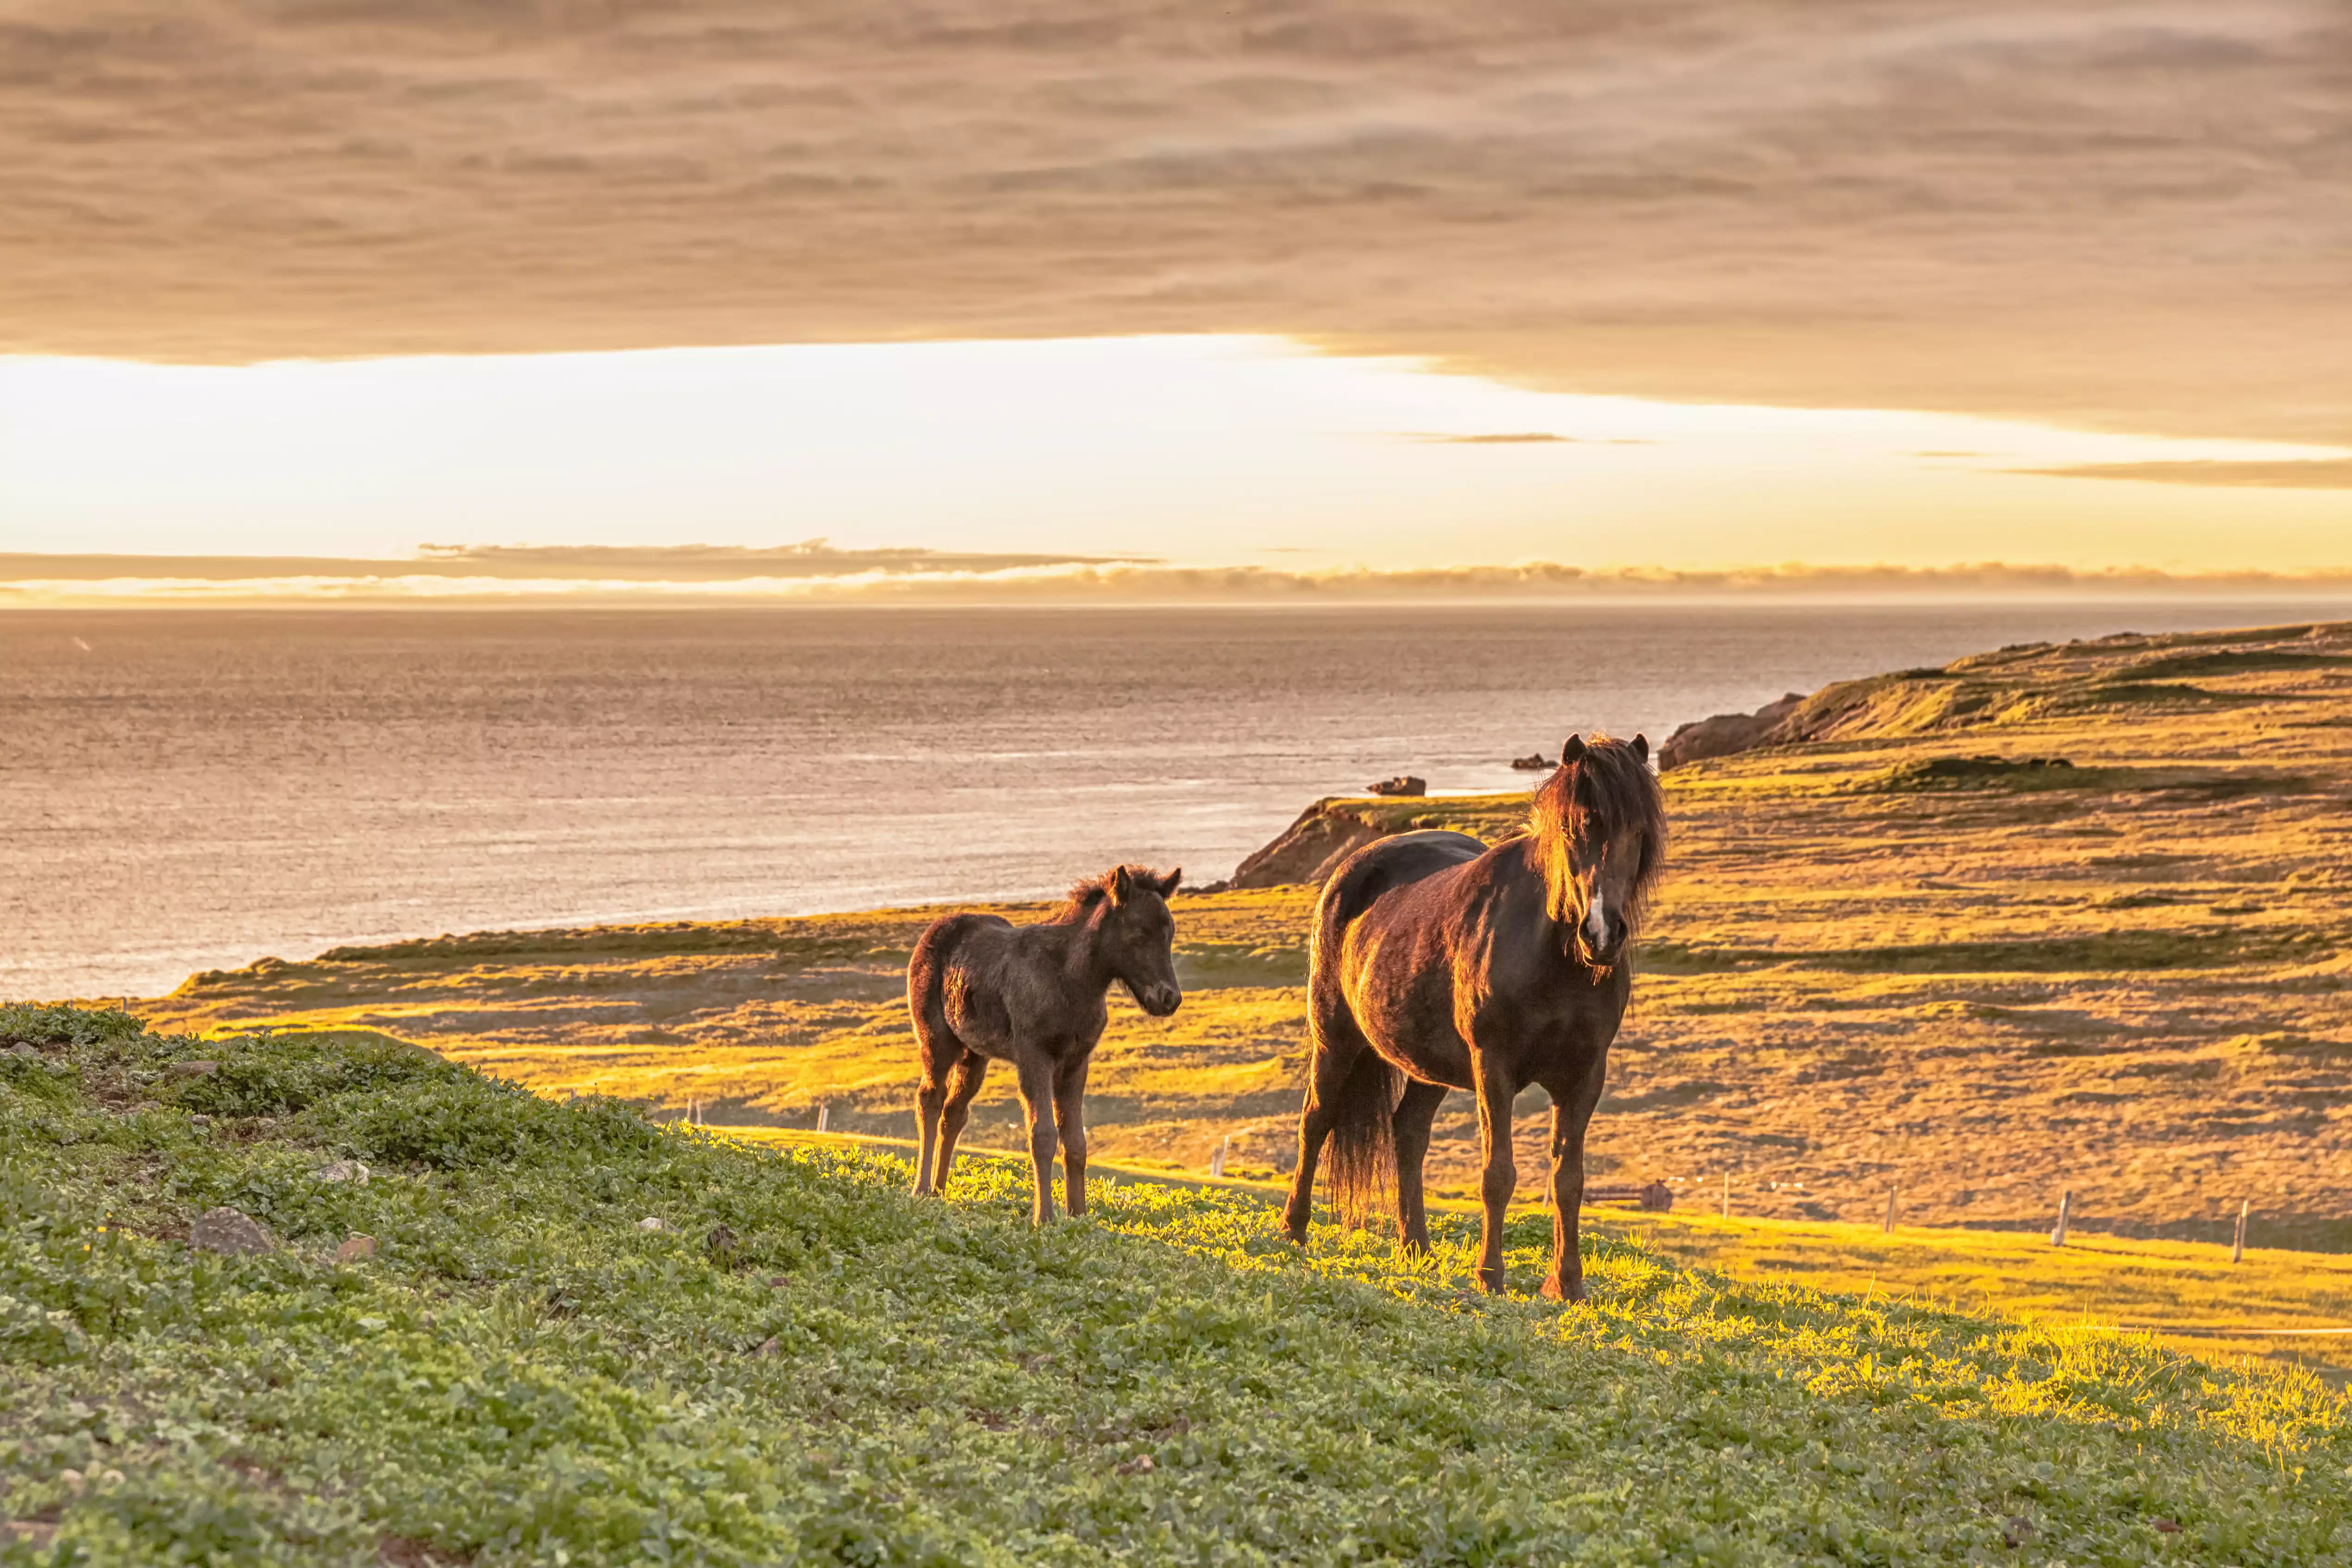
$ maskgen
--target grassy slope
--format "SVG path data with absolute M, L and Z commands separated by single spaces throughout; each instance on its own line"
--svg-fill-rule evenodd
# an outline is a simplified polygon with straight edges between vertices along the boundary
M 1677 838 L 1672 873 L 1591 1148 L 1603 1179 L 1663 1177 L 1707 1193 L 1729 1172 L 1738 1215 L 1867 1222 L 1894 1186 L 1916 1223 L 2046 1228 L 2059 1186 L 2074 1187 L 2084 1229 L 2223 1240 L 2240 1199 L 2253 1201 L 2257 1245 L 2352 1247 L 2352 627 L 2297 628 L 2020 648 L 1824 691 L 1806 711 L 1822 739 L 1668 774 Z M 709 1104 L 711 1120 L 806 1125 L 823 1099 L 836 1128 L 905 1134 L 914 1061 L 899 989 L 906 955 L 929 910 L 803 919 L 446 937 L 199 977 L 152 1011 L 174 1026 L 228 1031 L 270 1022 L 382 1028 L 536 1086 Z M 1288 1165 L 1300 1061 L 1307 890 L 1278 889 L 1179 902 L 1186 1009 L 1160 1023 L 1118 1001 L 1088 1103 L 1099 1154 L 1200 1167 L 1228 1133 L 1239 1168 L 1275 1172 Z M 1507 833 L 1518 800 L 1348 802 L 1334 810 Z M 1475 1150 L 1470 1106 L 1457 1095 L 1440 1116 L 1432 1174 L 1440 1186 L 1465 1186 Z M 2071 758 L 2076 768 L 1935 770 L 1929 763 L 1975 756 Z M 980 1105 L 981 1137 L 1001 1139 L 1017 1113 L 1001 1073 Z M 1519 1168 L 1535 1179 L 1541 1093 L 1529 1093 Z
M 2064 1249 L 2053 1249 L 2044 1236 L 1899 1224 L 1890 1235 L 1875 1224 L 1719 1218 L 1696 1207 L 1664 1214 L 1603 1205 L 1587 1209 L 1582 1226 L 1612 1242 L 1631 1242 L 1664 1260 L 1746 1281 L 1800 1281 L 1817 1289 L 1902 1298 L 1968 1311 L 2027 1315 L 2048 1322 L 2141 1330 L 2168 1348 L 2224 1363 L 2255 1356 L 2315 1371 L 2341 1386 L 2352 1381 L 2352 1257 L 2252 1247 L 2235 1263 L 2226 1245 L 2156 1239 L 2127 1239 L 2075 1231 Z M 1206 1188 L 1276 1205 L 1286 1194 L 1286 1184 L 1207 1176 L 1096 1161 L 1093 1166 L 1155 1182 Z M 753 1127 L 723 1131 L 733 1141 L 785 1146 L 859 1145 L 894 1154 L 912 1150 L 912 1141 Z M 1456 1199 L 1440 1205 L 1465 1215 L 1477 1212 L 1475 1202 Z M 1540 1200 L 1523 1200 L 1519 1208 L 1530 1216 L 1548 1213 Z
M 379 1562 L 1803 1562 L 2324 1563 L 2352 1554 L 2352 1405 L 2306 1376 L 2221 1371 L 2137 1341 L 1684 1270 L 1631 1241 L 1596 1245 L 1589 1309 L 1468 1293 L 1469 1224 L 1446 1217 L 1433 1265 L 1403 1272 L 1385 1243 L 1325 1229 L 1294 1255 L 1256 1201 L 1123 1183 L 1103 1191 L 1097 1217 L 1033 1234 L 1009 1169 L 978 1163 L 950 1204 L 908 1199 L 897 1162 L 819 1150 L 760 1151 L 649 1125 L 608 1102 L 546 1102 L 368 1037 L 196 1047 L 145 1034 L 125 1015 L 5 1010 L 0 1080 L 0 1561 Z M 284 1247 L 247 1261 L 191 1252 L 175 1240 L 198 1210 L 227 1202 L 268 1222 Z M 1534 1218 L 1513 1228 L 1514 1284 L 1532 1286 L 1549 1235 Z M 355 1155 L 376 1167 L 366 1186 L 320 1182 L 326 1161 Z M 331 1250 L 352 1231 L 378 1239 L 374 1260 L 339 1265 Z M 215 1071 L 173 1071 L 201 1048 Z

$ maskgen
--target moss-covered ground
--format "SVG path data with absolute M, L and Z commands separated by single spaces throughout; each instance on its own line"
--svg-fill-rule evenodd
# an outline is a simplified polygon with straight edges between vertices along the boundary
M 974 1160 L 949 1202 L 909 1198 L 899 1162 L 851 1149 L 753 1147 L 643 1118 L 612 1101 L 551 1101 L 378 1037 L 317 1035 L 205 1043 L 151 1033 L 131 1015 L 20 1007 L 0 1020 L 0 1563 L 2337 1563 L 2352 1557 L 2352 1405 L 2307 1374 L 2216 1367 L 2136 1338 L 1689 1268 L 1628 1236 L 1593 1241 L 1585 1308 L 1467 1291 L 1470 1223 L 1444 1217 L 1432 1260 L 1408 1267 L 1381 1238 L 1322 1228 L 1294 1252 L 1255 1197 L 1108 1181 L 1090 1217 L 1033 1232 L 1011 1168 Z M 232 1258 L 185 1244 L 197 1216 L 226 1205 L 267 1227 L 276 1249 Z M 1532 1216 L 1512 1228 L 1513 1285 L 1534 1284 L 1549 1228 Z

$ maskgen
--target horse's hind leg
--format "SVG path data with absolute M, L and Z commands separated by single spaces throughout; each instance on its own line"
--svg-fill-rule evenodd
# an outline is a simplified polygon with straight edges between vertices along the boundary
M 988 1059 L 968 1050 L 956 1065 L 952 1082 L 940 1115 L 932 1189 L 944 1197 L 960 1135 L 969 1122 L 970 1108 L 984 1081 Z
M 1363 1052 L 1370 1048 L 1361 1040 L 1350 1019 L 1340 1024 L 1336 1019 L 1315 1028 L 1316 1048 L 1301 1112 L 1297 1168 L 1285 1211 L 1285 1227 L 1293 1243 L 1304 1244 L 1311 1218 L 1314 1182 L 1323 1148 L 1339 1122 L 1341 1092 Z
M 1423 1197 L 1423 1167 L 1434 1116 L 1446 1093 L 1446 1085 L 1411 1080 L 1392 1116 L 1399 1235 L 1408 1252 L 1426 1253 L 1429 1248 Z
M 948 1099 L 947 1064 L 927 1041 L 924 1054 L 923 1078 L 918 1089 L 916 1107 L 919 1124 L 919 1138 L 913 1193 L 919 1197 L 944 1186 L 945 1162 L 942 1158 L 935 1179 L 932 1164 L 939 1141 L 943 1111 Z

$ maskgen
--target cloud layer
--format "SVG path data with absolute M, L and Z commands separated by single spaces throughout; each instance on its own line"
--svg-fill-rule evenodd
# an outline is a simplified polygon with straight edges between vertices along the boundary
M 1266 0 L 1208 8 L 1147 0 L 806 0 L 788 7 L 717 0 L 25 0 L 0 23 L 0 350 L 195 359 L 919 338 L 1233 331 L 1298 335 L 1341 350 L 1410 352 L 1556 388 L 1701 399 L 1956 409 L 2166 432 L 2339 442 L 2352 437 L 2352 14 L 2336 0 L 1598 0 L 1460 6 Z
M 2352 489 L 2352 459 L 2309 459 L 2281 461 L 2190 460 L 2078 465 L 2046 468 L 2012 470 L 2017 473 L 2052 476 L 2148 482 L 2203 487 L 2239 487 L 2320 490 Z
M 871 604 L 1296 604 L 1506 601 L 1600 601 L 1767 600 L 1978 600 L 2215 597 L 2352 604 L 2352 571 L 2190 573 L 2135 567 L 2098 570 L 1990 562 L 1928 568 L 1778 566 L 1706 570 L 1581 568 L 1552 562 L 1408 569 L 1173 566 L 1160 562 L 941 555 L 921 550 L 815 551 L 801 561 L 783 549 L 430 547 L 424 560 L 0 554 L 0 604 L 334 601 L 381 603 L 481 601 L 566 603 L 729 601 Z

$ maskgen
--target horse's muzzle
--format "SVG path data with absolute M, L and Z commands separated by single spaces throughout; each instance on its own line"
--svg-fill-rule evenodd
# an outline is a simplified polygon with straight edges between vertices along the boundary
M 1181 1001 L 1181 990 L 1174 985 L 1152 985 L 1132 990 L 1139 1005 L 1150 1016 L 1164 1018 L 1176 1012 Z
M 1574 945 L 1577 956 L 1591 967 L 1604 970 L 1613 967 L 1622 956 L 1627 945 L 1627 933 L 1617 928 L 1600 943 L 1594 943 L 1584 931 L 1580 930 Z

